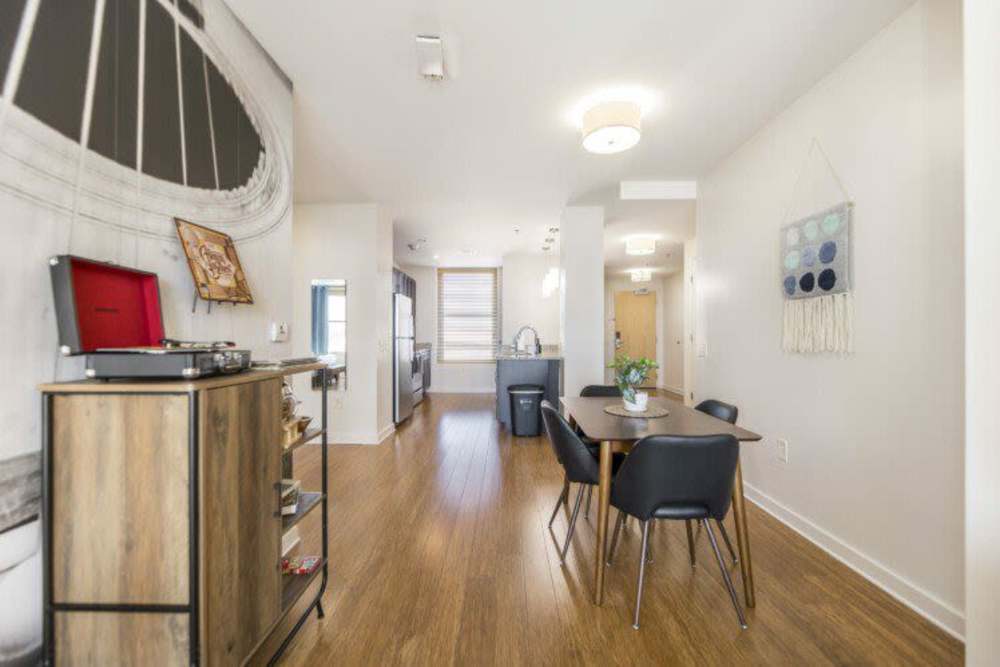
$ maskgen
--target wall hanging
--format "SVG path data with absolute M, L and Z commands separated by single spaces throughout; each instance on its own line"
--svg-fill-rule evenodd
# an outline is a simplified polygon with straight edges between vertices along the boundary
M 814 137 L 806 157 L 806 166 L 815 150 L 822 156 L 837 187 L 844 198 L 842 202 L 782 226 L 780 232 L 781 289 L 784 297 L 782 346 L 784 351 L 794 353 L 851 353 L 853 349 L 853 304 L 850 237 L 853 217 L 853 206 L 826 153 Z M 793 199 L 802 177 L 801 172 L 793 189 Z

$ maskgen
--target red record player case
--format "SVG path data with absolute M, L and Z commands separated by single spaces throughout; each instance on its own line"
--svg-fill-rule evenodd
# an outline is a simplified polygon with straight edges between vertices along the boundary
M 157 274 L 68 255 L 61 255 L 49 259 L 59 336 L 60 351 L 65 355 L 90 353 L 98 349 L 159 346 L 165 336 Z

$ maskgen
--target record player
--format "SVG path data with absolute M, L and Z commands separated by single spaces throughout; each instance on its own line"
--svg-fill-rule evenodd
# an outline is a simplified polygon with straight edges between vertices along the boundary
M 223 373 L 236 373 L 251 367 L 250 351 L 235 349 L 235 344 L 229 341 L 203 342 L 182 341 L 165 337 L 157 274 L 67 255 L 50 258 L 50 266 L 59 336 L 60 352 L 65 356 L 86 354 L 85 373 L 88 378 L 174 378 L 193 379 Z

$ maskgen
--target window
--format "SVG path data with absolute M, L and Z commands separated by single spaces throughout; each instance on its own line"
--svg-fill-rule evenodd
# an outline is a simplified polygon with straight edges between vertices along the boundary
M 343 361 L 346 354 L 346 328 L 347 324 L 346 280 L 313 280 L 312 285 L 312 353 L 318 356 L 332 356 Z
M 498 271 L 492 268 L 474 269 L 438 269 L 438 361 L 462 363 L 493 362 L 499 339 L 499 318 Z

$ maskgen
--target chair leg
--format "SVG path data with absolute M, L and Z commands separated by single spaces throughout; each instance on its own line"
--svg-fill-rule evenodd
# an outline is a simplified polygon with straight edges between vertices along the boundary
M 706 530 L 714 553 L 725 583 L 729 593 L 742 630 L 747 628 L 745 617 L 728 571 L 725 565 L 709 520 L 703 519 L 702 524 Z
M 590 511 L 593 488 L 592 484 L 587 486 L 586 507 L 584 515 L 586 519 L 589 519 L 589 511 Z
M 563 487 L 549 521 L 547 526 L 551 528 L 560 508 L 560 505 L 567 501 L 569 493 L 569 483 L 565 478 Z
M 650 518 L 649 533 L 650 535 L 649 542 L 646 548 L 646 563 L 652 563 L 653 561 L 652 555 L 653 549 L 652 541 L 653 541 L 655 530 L 655 520 Z
M 637 630 L 641 627 L 639 623 L 641 603 L 643 588 L 648 544 L 649 530 L 652 518 L 643 522 L 642 543 L 642 549 L 640 558 L 634 617 L 633 628 Z
M 564 564 L 566 555 L 569 547 L 582 502 L 585 485 L 580 485 L 568 528 L 568 530 L 565 544 L 560 555 L 560 562 Z
M 692 521 L 690 520 L 685 520 L 685 523 L 690 561 L 692 569 L 696 567 L 696 557 L 694 536 L 692 526 Z
M 625 513 L 619 510 L 613 533 L 606 564 L 606 566 L 610 566 L 613 558 L 619 536 L 620 531 L 627 517 Z
M 734 549 L 724 525 L 721 520 L 717 520 L 717 524 L 720 530 L 723 539 L 726 545 L 732 559 L 734 565 L 738 565 L 739 561 L 738 554 Z

